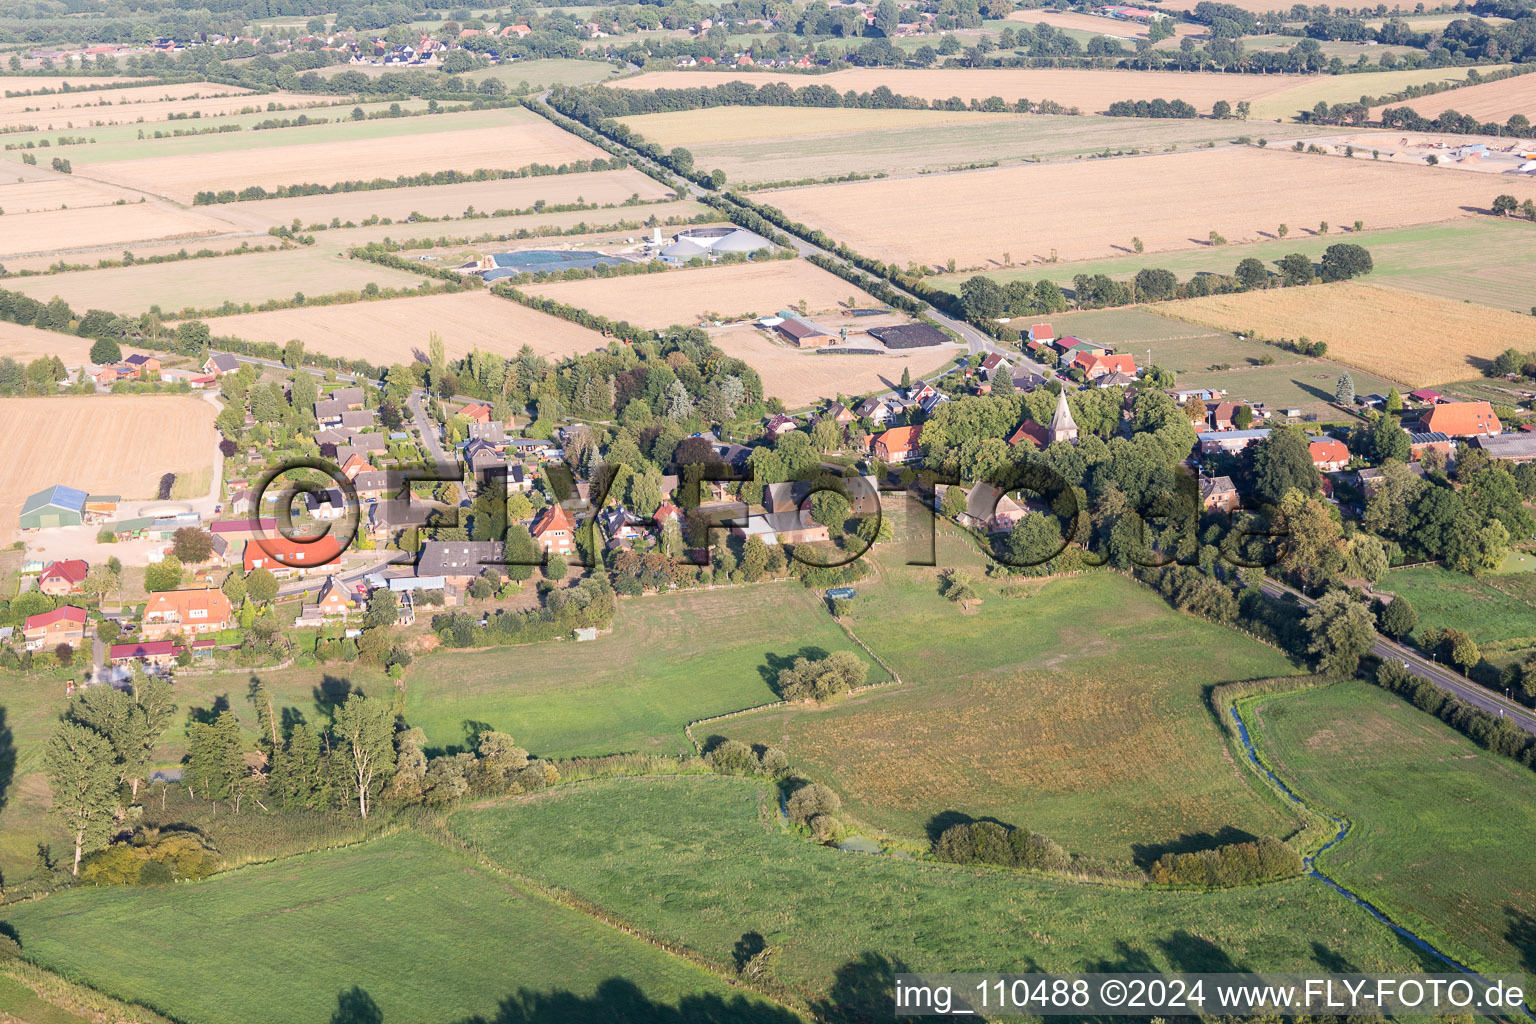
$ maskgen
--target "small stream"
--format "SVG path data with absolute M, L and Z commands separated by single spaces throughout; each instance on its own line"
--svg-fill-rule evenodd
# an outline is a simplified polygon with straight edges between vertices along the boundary
M 1320 871 L 1315 864 L 1317 856 L 1343 841 L 1349 830 L 1349 823 L 1338 816 L 1321 811 L 1337 828 L 1336 835 L 1315 852 L 1304 859 L 1304 869 L 1307 875 L 1320 881 L 1339 894 L 1366 910 L 1370 915 L 1417 948 L 1429 954 L 1458 971 L 1466 974 L 1486 985 L 1492 984 L 1476 971 L 1437 948 L 1425 939 L 1395 922 L 1367 900 Z M 1299 806 L 1310 807 L 1287 784 L 1264 765 L 1239 711 L 1234 703 L 1229 708 L 1245 751 L 1255 767 L 1274 783 L 1284 795 Z M 1532 1015 L 1526 1010 L 1525 1015 L 1529 1019 Z

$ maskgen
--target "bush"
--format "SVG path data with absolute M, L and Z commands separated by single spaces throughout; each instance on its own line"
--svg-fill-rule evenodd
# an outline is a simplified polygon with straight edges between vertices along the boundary
M 823 701 L 837 694 L 862 685 L 867 678 L 868 664 L 849 651 L 840 651 L 815 661 L 802 657 L 797 658 L 791 667 L 781 670 L 777 682 L 777 689 L 782 699 L 789 701 L 812 699 Z
M 794 791 L 787 802 L 787 808 L 791 821 L 798 825 L 808 824 L 812 819 L 821 816 L 835 816 L 841 809 L 840 797 L 828 787 L 817 783 L 808 783 Z
M 937 859 L 951 863 L 966 864 L 979 863 L 1040 870 L 1063 870 L 1071 866 L 1071 857 L 1062 847 L 1044 835 L 990 821 L 979 821 L 954 825 L 944 831 L 934 844 L 933 853 Z
M 1293 848 L 1272 837 L 1263 837 L 1255 842 L 1235 843 L 1213 849 L 1179 854 L 1163 854 L 1148 873 L 1157 884 L 1208 887 L 1221 887 L 1292 876 L 1300 873 L 1303 867 L 1302 857 Z

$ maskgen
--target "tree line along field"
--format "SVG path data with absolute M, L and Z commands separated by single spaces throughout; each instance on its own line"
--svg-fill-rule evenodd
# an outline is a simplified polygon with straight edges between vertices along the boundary
M 957 867 L 840 851 L 808 843 L 783 829 L 770 790 L 754 781 L 717 777 L 612 779 L 555 790 L 527 799 L 455 813 L 449 827 L 499 865 L 591 901 L 650 935 L 686 945 L 715 963 L 729 964 L 733 946 L 749 931 L 780 950 L 771 969 L 776 977 L 833 1020 L 876 1020 L 893 970 L 1068 971 L 1072 970 L 1195 971 L 1295 969 L 1341 957 L 1363 971 L 1414 970 L 1422 965 L 1417 955 L 1355 906 L 1309 878 L 1209 893 L 1123 889 L 998 869 Z
M 1070 69 L 909 69 L 857 68 L 813 76 L 768 72 L 725 72 L 671 71 L 651 72 L 610 83 L 612 87 L 642 89 L 704 87 L 736 79 L 760 85 L 778 81 L 796 88 L 812 83 L 841 91 L 868 92 L 883 86 L 900 95 L 940 101 L 956 96 L 967 102 L 997 96 L 1010 104 L 1024 97 L 1035 102 L 1047 100 L 1088 112 L 1101 111 L 1117 100 L 1158 97 L 1183 99 L 1206 113 L 1218 99 L 1236 103 L 1286 91 L 1306 80 L 1299 75 L 1242 76 L 1207 73 Z
M 99 308 L 125 315 L 137 315 L 157 305 L 168 315 L 185 308 L 216 308 L 224 302 L 259 304 L 268 299 L 289 300 L 298 292 L 313 296 L 360 290 L 370 283 L 383 287 L 412 288 L 424 281 L 421 277 L 323 250 L 319 246 L 181 262 L 146 264 L 14 279 L 7 286 L 44 302 L 61 296 L 76 310 Z M 221 321 L 209 321 L 215 329 Z
M 1366 95 L 1376 96 L 1389 95 L 1415 85 L 1459 83 L 1466 79 L 1468 68 L 1429 68 L 1395 71 L 1379 71 L 1366 74 L 1322 75 L 1301 76 L 1298 84 L 1288 90 L 1268 94 L 1253 101 L 1252 118 L 1288 120 L 1310 110 L 1319 102 L 1333 104 L 1358 102 Z M 1491 73 L 1508 65 L 1485 65 L 1478 68 L 1481 73 Z M 1457 95 L 1454 89 L 1440 95 L 1451 96 Z M 1359 52 L 1352 47 L 1350 53 Z
M 1124 255 L 1105 259 L 989 270 L 984 275 L 998 281 L 1050 279 L 1070 292 L 1074 276 L 1102 274 L 1127 281 L 1146 266 L 1171 270 L 1182 281 L 1200 274 L 1231 275 L 1243 258 L 1256 258 L 1277 274 L 1280 258 L 1299 251 L 1318 263 L 1327 247 L 1344 240 L 1367 247 L 1375 263 L 1368 281 L 1443 298 L 1469 301 L 1521 313 L 1528 313 L 1536 284 L 1536 227 L 1525 221 L 1488 217 L 1395 229 L 1354 231 L 1343 237 L 1318 234 L 1315 227 L 1292 225 L 1292 234 L 1285 239 L 1146 255 Z M 972 274 L 961 273 L 929 279 L 928 283 L 955 293 Z
M 1456 628 L 1469 634 L 1489 660 L 1498 665 L 1520 658 L 1536 646 L 1536 576 L 1527 570 L 1498 573 L 1474 578 L 1434 566 L 1417 566 L 1390 570 L 1376 585 L 1377 589 L 1406 598 L 1417 612 L 1420 628 Z
M 1353 680 L 1298 694 L 1262 698 L 1253 704 L 1248 725 L 1272 769 L 1304 798 L 1351 822 L 1349 835 L 1319 856 L 1319 867 L 1375 904 L 1395 920 L 1473 966 L 1485 970 L 1528 970 L 1536 953 L 1536 852 L 1513 837 L 1530 836 L 1536 827 L 1536 781 L 1527 768 L 1487 752 L 1393 694 Z
M 1482 122 L 1495 121 L 1503 124 L 1515 113 L 1536 119 L 1536 78 L 1529 75 L 1519 75 L 1499 81 L 1474 85 L 1455 90 L 1402 101 L 1391 105 L 1409 107 L 1422 116 L 1433 119 L 1444 111 L 1453 109 L 1459 113 L 1472 116 Z M 1370 113 L 1373 118 L 1379 117 L 1382 107 L 1373 107 Z
M 856 307 L 880 306 L 878 301 L 848 282 L 805 261 L 798 259 L 674 270 L 658 274 L 643 274 L 524 285 L 520 290 L 617 320 L 623 320 L 656 330 L 675 324 L 693 324 L 707 314 L 733 319 L 746 315 L 769 316 L 804 299 L 810 314 L 829 312 L 852 300 Z
M 482 168 L 511 170 L 535 164 L 554 165 L 606 157 L 605 152 L 528 112 L 516 108 L 492 111 L 491 123 L 480 127 L 448 128 L 421 133 L 401 132 L 409 141 L 392 134 L 323 142 L 324 134 L 312 133 L 285 140 L 289 144 L 260 149 L 260 157 L 249 162 L 236 158 L 245 148 L 90 164 L 85 170 L 93 177 L 186 203 L 197 193 L 258 186 L 269 189 L 303 183 L 329 184 L 344 180 L 385 178 L 447 170 L 471 171 Z M 437 119 L 402 119 L 402 124 L 433 128 Z
M 162 473 L 195 474 L 206 470 L 216 455 L 215 406 L 199 398 L 167 395 L 20 397 L 0 399 L 0 431 L 8 456 L 0 465 L 0 542 L 13 539 L 20 507 L 27 496 L 54 483 L 64 483 L 99 494 L 119 494 L 125 501 L 154 499 Z
M 1014 597 L 990 579 L 973 584 L 982 601 L 968 614 L 938 594 L 937 568 L 905 566 L 894 550 L 875 553 L 878 576 L 861 582 L 848 625 L 889 664 L 907 685 L 870 691 L 832 706 L 771 708 L 726 720 L 715 730 L 731 738 L 780 747 L 801 771 L 839 791 L 850 814 L 880 829 L 922 837 L 945 812 L 994 818 L 1048 835 L 1070 851 L 1124 864 L 1154 861 L 1163 848 L 1232 830 L 1284 838 L 1299 826 L 1293 812 L 1257 786 L 1233 758 L 1204 700 L 1204 690 L 1218 682 L 1289 675 L 1297 670 L 1280 653 L 1208 622 L 1171 611 L 1155 593 L 1104 569 L 1061 581 L 1016 583 Z M 972 542 L 946 533 L 939 535 L 938 567 L 977 564 Z
M 1386 374 L 1403 384 L 1418 387 L 1474 377 L 1489 360 L 1511 347 L 1526 351 L 1536 344 L 1536 319 L 1507 311 L 1351 282 L 1274 289 L 1188 299 L 1161 304 L 1159 309 L 1189 321 L 1241 333 L 1257 332 L 1260 337 L 1297 339 L 1302 336 L 1328 343 L 1328 356 L 1340 362 Z
M 377 365 L 426 361 L 429 336 L 436 331 L 443 339 L 449 359 L 460 359 L 474 349 L 509 356 L 516 355 L 526 343 L 542 356 L 553 358 L 590 351 L 608 343 L 600 333 L 482 291 L 473 291 L 381 300 L 342 305 L 303 307 L 221 317 L 208 322 L 215 336 L 231 336 L 254 342 L 273 342 L 280 345 L 293 338 L 302 339 L 309 350 L 347 359 L 365 359 Z
M 1145 119 L 1055 115 L 841 108 L 771 107 L 717 107 L 694 111 L 639 115 L 620 119 L 653 142 L 653 132 L 692 151 L 697 167 L 722 169 L 732 183 L 765 183 L 825 179 L 849 174 L 905 176 L 978 164 L 1052 160 L 1111 152 L 1156 152 L 1227 142 L 1249 130 L 1236 122 L 1207 119 Z M 1256 127 L 1273 143 L 1321 133 L 1322 129 L 1303 125 L 1266 125 Z
M 345 848 L 309 854 L 177 886 L 82 889 L 7 908 L 7 923 L 34 961 L 61 976 L 192 1024 L 276 1024 L 330 1020 L 447 1021 L 490 1020 L 524 1024 L 623 1019 L 658 1024 L 676 1021 L 679 1004 L 725 1019 L 771 1024 L 792 1024 L 791 1014 L 737 992 L 704 970 L 570 909 L 521 890 L 460 854 L 407 832 Z
M 805 648 L 826 652 L 856 649 L 825 612 L 818 597 L 797 584 L 774 583 L 723 591 L 687 592 L 622 601 L 613 631 L 592 642 L 547 644 L 538 647 L 453 655 L 453 671 L 445 672 L 441 658 L 421 659 L 406 674 L 406 720 L 424 729 L 433 746 L 462 745 L 467 723 L 482 722 L 514 736 L 520 745 L 544 758 L 629 752 L 672 755 L 693 750 L 682 730 L 690 721 L 777 701 L 771 682 Z M 888 679 L 878 664 L 870 664 L 869 683 Z
M 790 189 L 773 193 L 765 199 L 796 220 L 815 225 L 865 255 L 903 264 L 942 265 L 952 258 L 961 266 L 994 266 L 1052 259 L 1077 260 L 1132 253 L 1132 238 L 1141 238 L 1148 254 L 1208 246 L 1212 230 L 1234 243 L 1259 238 L 1285 223 L 1300 229 L 1326 221 L 1343 227 L 1356 220 L 1381 228 L 1462 218 L 1491 200 L 1485 178 L 1426 167 L 1311 155 L 1249 146 L 1110 160 L 987 169 L 951 175 L 878 180 Z M 1498 186 L 1523 198 L 1536 196 L 1536 182 L 1504 181 Z M 1255 194 L 1250 184 L 1263 181 L 1267 189 Z

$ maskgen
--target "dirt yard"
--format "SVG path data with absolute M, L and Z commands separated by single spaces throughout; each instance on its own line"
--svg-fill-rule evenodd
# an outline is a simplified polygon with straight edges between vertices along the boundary
M 524 291 L 655 330 L 676 324 L 694 325 L 701 319 L 741 319 L 771 315 L 804 300 L 809 314 L 832 310 L 852 298 L 856 306 L 879 306 L 874 298 L 832 274 L 799 259 L 668 271 L 663 273 L 523 286 Z
M 386 137 L 314 143 L 263 149 L 259 155 L 217 152 L 96 163 L 83 170 L 92 177 L 190 203 L 197 191 L 239 189 L 253 185 L 269 188 L 311 182 L 327 185 L 343 180 L 383 178 L 453 169 L 467 172 L 482 168 L 510 170 L 534 164 L 557 165 L 575 160 L 606 157 L 601 150 L 541 119 L 531 122 L 519 110 L 504 127 L 447 131 L 403 139 Z
M 850 397 L 891 390 L 899 384 L 905 366 L 915 379 L 940 369 L 966 350 L 958 344 L 885 352 L 873 355 L 839 351 L 840 346 L 821 350 L 800 350 L 777 341 L 769 332 L 749 325 L 735 325 L 710 331 L 714 344 L 727 354 L 744 360 L 760 374 L 767 397 L 778 397 L 792 410 L 812 405 L 820 399 L 841 394 Z M 849 336 L 848 348 L 869 349 L 881 347 L 873 338 Z M 892 322 L 889 318 L 870 323 L 872 327 Z M 824 324 L 830 330 L 836 330 L 836 323 Z
M 1432 119 L 1448 109 L 1472 116 L 1483 122 L 1494 121 L 1503 124 L 1512 114 L 1521 114 L 1536 120 L 1536 76 L 1528 74 L 1498 81 L 1471 86 L 1387 105 L 1410 107 L 1422 116 Z M 1382 107 L 1378 106 L 1371 109 L 1371 118 L 1379 117 Z
M 1206 246 L 1213 230 L 1233 243 L 1273 238 L 1279 223 L 1302 235 L 1328 220 L 1337 233 L 1358 219 L 1373 229 L 1462 218 L 1482 209 L 1492 198 L 1486 179 L 1441 168 L 1237 147 L 1175 154 L 1017 167 L 766 192 L 758 199 L 820 228 L 864 254 L 890 261 L 940 265 L 953 258 L 961 268 L 1003 266 L 1005 253 L 1017 264 L 1051 259 L 1072 260 L 1132 254 L 1132 238 L 1140 237 L 1147 253 Z M 1503 187 L 1521 199 L 1536 196 L 1536 181 L 1509 180 Z
M 119 494 L 125 501 L 154 499 L 162 473 L 196 474 L 206 481 L 216 451 L 215 406 L 202 398 L 181 396 L 123 395 L 0 399 L 0 437 L 4 437 L 7 457 L 0 461 L 0 543 L 15 539 L 19 509 L 27 496 L 57 482 L 100 494 Z
M 1034 101 L 1047 100 L 1097 113 L 1116 100 L 1157 97 L 1182 99 L 1207 112 L 1216 100 L 1225 99 L 1232 103 L 1286 91 L 1306 79 L 1300 76 L 1059 69 L 849 69 L 815 77 L 774 73 L 673 71 L 649 73 L 611 83 L 613 87 L 650 89 L 661 88 L 694 88 L 735 80 L 764 84 L 777 81 L 796 87 L 817 85 L 865 93 L 883 85 L 898 94 L 934 99 L 984 99 L 997 95 L 1010 103 L 1024 97 Z
M 480 291 L 355 303 L 341 306 L 322 306 L 222 317 L 207 321 L 215 336 L 234 336 L 253 341 L 270 341 L 282 344 L 293 337 L 304 340 L 308 349 L 351 359 L 360 358 L 382 365 L 426 360 L 430 332 L 436 331 L 443 338 L 449 358 L 462 357 L 475 348 L 512 357 L 526 344 L 540 355 L 553 358 L 590 351 L 606 344 L 608 340 L 596 332 Z
M 1349 282 L 1214 296 L 1161 304 L 1157 310 L 1200 324 L 1236 332 L 1256 331 L 1263 337 L 1292 340 L 1303 336 L 1328 343 L 1328 358 L 1375 372 L 1416 388 L 1477 377 L 1486 362 L 1512 346 L 1524 352 L 1536 348 L 1536 317 L 1440 298 Z

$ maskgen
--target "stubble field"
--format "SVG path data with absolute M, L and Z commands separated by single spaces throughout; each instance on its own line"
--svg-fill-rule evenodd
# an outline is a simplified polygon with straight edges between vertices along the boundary
M 164 121 L 172 115 L 220 116 L 240 112 L 247 108 L 264 109 L 269 102 L 280 103 L 291 109 L 329 105 L 331 98 L 283 92 L 255 94 L 243 88 L 203 82 L 178 85 L 157 84 L 143 87 L 0 99 L 0 127 L 33 126 L 46 130 L 79 129 L 93 125 Z
M 1435 169 L 1243 147 L 1080 163 L 998 168 L 953 175 L 880 180 L 794 189 L 765 194 L 764 200 L 799 221 L 812 224 L 864 254 L 889 261 L 941 265 L 953 258 L 962 266 L 1005 264 L 1005 253 L 1015 261 L 1089 259 L 1130 252 L 1133 237 L 1140 237 L 1148 253 L 1208 246 L 1212 230 L 1232 242 L 1256 240 L 1285 222 L 1300 228 L 1326 221 L 1342 226 L 1358 219 L 1375 228 L 1462 218 L 1491 200 L 1482 178 Z M 1509 181 L 1502 186 L 1521 198 L 1536 197 L 1536 181 Z M 1266 190 L 1255 194 L 1251 184 L 1266 181 Z
M 529 113 L 509 110 L 502 127 L 450 130 L 415 136 L 407 143 L 392 137 L 365 138 L 332 142 L 318 141 L 261 150 L 259 157 L 245 162 L 234 154 L 217 152 L 98 163 L 84 169 L 94 177 L 188 203 L 198 191 L 238 190 L 253 185 L 269 188 L 311 182 L 327 185 L 343 180 L 383 178 L 453 169 L 467 172 L 482 168 L 510 170 L 533 164 L 553 165 L 606 156 L 601 150 Z
M 231 231 L 231 224 L 217 217 L 197 210 L 186 209 L 161 201 L 105 206 L 62 209 L 6 216 L 6 231 L 0 234 L 0 259 L 15 254 L 44 252 L 52 253 L 103 246 L 116 247 L 142 241 L 166 239 L 195 239 L 201 236 Z
M 676 324 L 692 325 L 709 313 L 714 318 L 738 319 L 747 316 L 767 316 L 805 300 L 809 315 L 832 310 L 852 299 L 858 307 L 880 306 L 876 299 L 842 279 L 799 258 L 676 270 L 658 273 L 525 285 L 523 291 L 655 330 Z
M 1502 124 L 1513 114 L 1522 114 L 1536 119 L 1536 75 L 1526 74 L 1494 82 L 1480 84 L 1446 92 L 1403 101 L 1389 105 L 1400 107 L 1407 106 L 1423 116 L 1432 119 L 1444 111 L 1452 109 L 1462 114 L 1472 116 L 1481 121 L 1496 121 Z M 1374 118 L 1379 116 L 1381 107 L 1373 107 L 1370 114 Z
M 728 355 L 743 359 L 761 375 L 766 396 L 779 398 L 792 410 L 814 405 L 822 398 L 838 395 L 858 396 L 895 390 L 906 368 L 914 379 L 920 379 L 947 366 L 958 355 L 965 353 L 965 347 L 959 344 L 900 350 L 888 350 L 877 355 L 841 353 L 836 348 L 817 350 L 803 350 L 778 342 L 767 331 L 747 325 L 737 325 L 711 331 L 711 341 Z M 862 349 L 878 345 L 873 339 L 849 339 Z
M 1527 352 L 1536 346 L 1536 318 L 1461 302 L 1349 282 L 1239 293 L 1170 302 L 1157 307 L 1163 312 L 1212 327 L 1241 332 L 1255 331 L 1268 338 L 1307 338 L 1328 343 L 1328 357 L 1417 387 L 1474 377 L 1489 360 L 1511 347 Z
M 222 317 L 207 321 L 215 336 L 233 336 L 256 342 L 271 341 L 280 345 L 293 338 L 303 339 L 308 349 L 347 359 L 364 359 L 382 365 L 426 360 L 430 333 L 441 334 L 449 359 L 464 357 L 474 348 L 512 357 L 526 344 L 543 356 L 555 358 L 591 351 L 606 344 L 608 340 L 596 332 L 480 291 L 371 301 L 339 306 L 317 306 Z
M 100 494 L 119 494 L 125 501 L 153 499 L 162 474 L 172 472 L 179 474 L 206 473 L 216 452 L 215 407 L 201 398 L 174 396 L 109 396 L 0 398 L 0 437 L 4 438 L 7 457 L 0 465 L 0 541 L 14 537 L 19 509 L 28 495 L 56 483 Z

